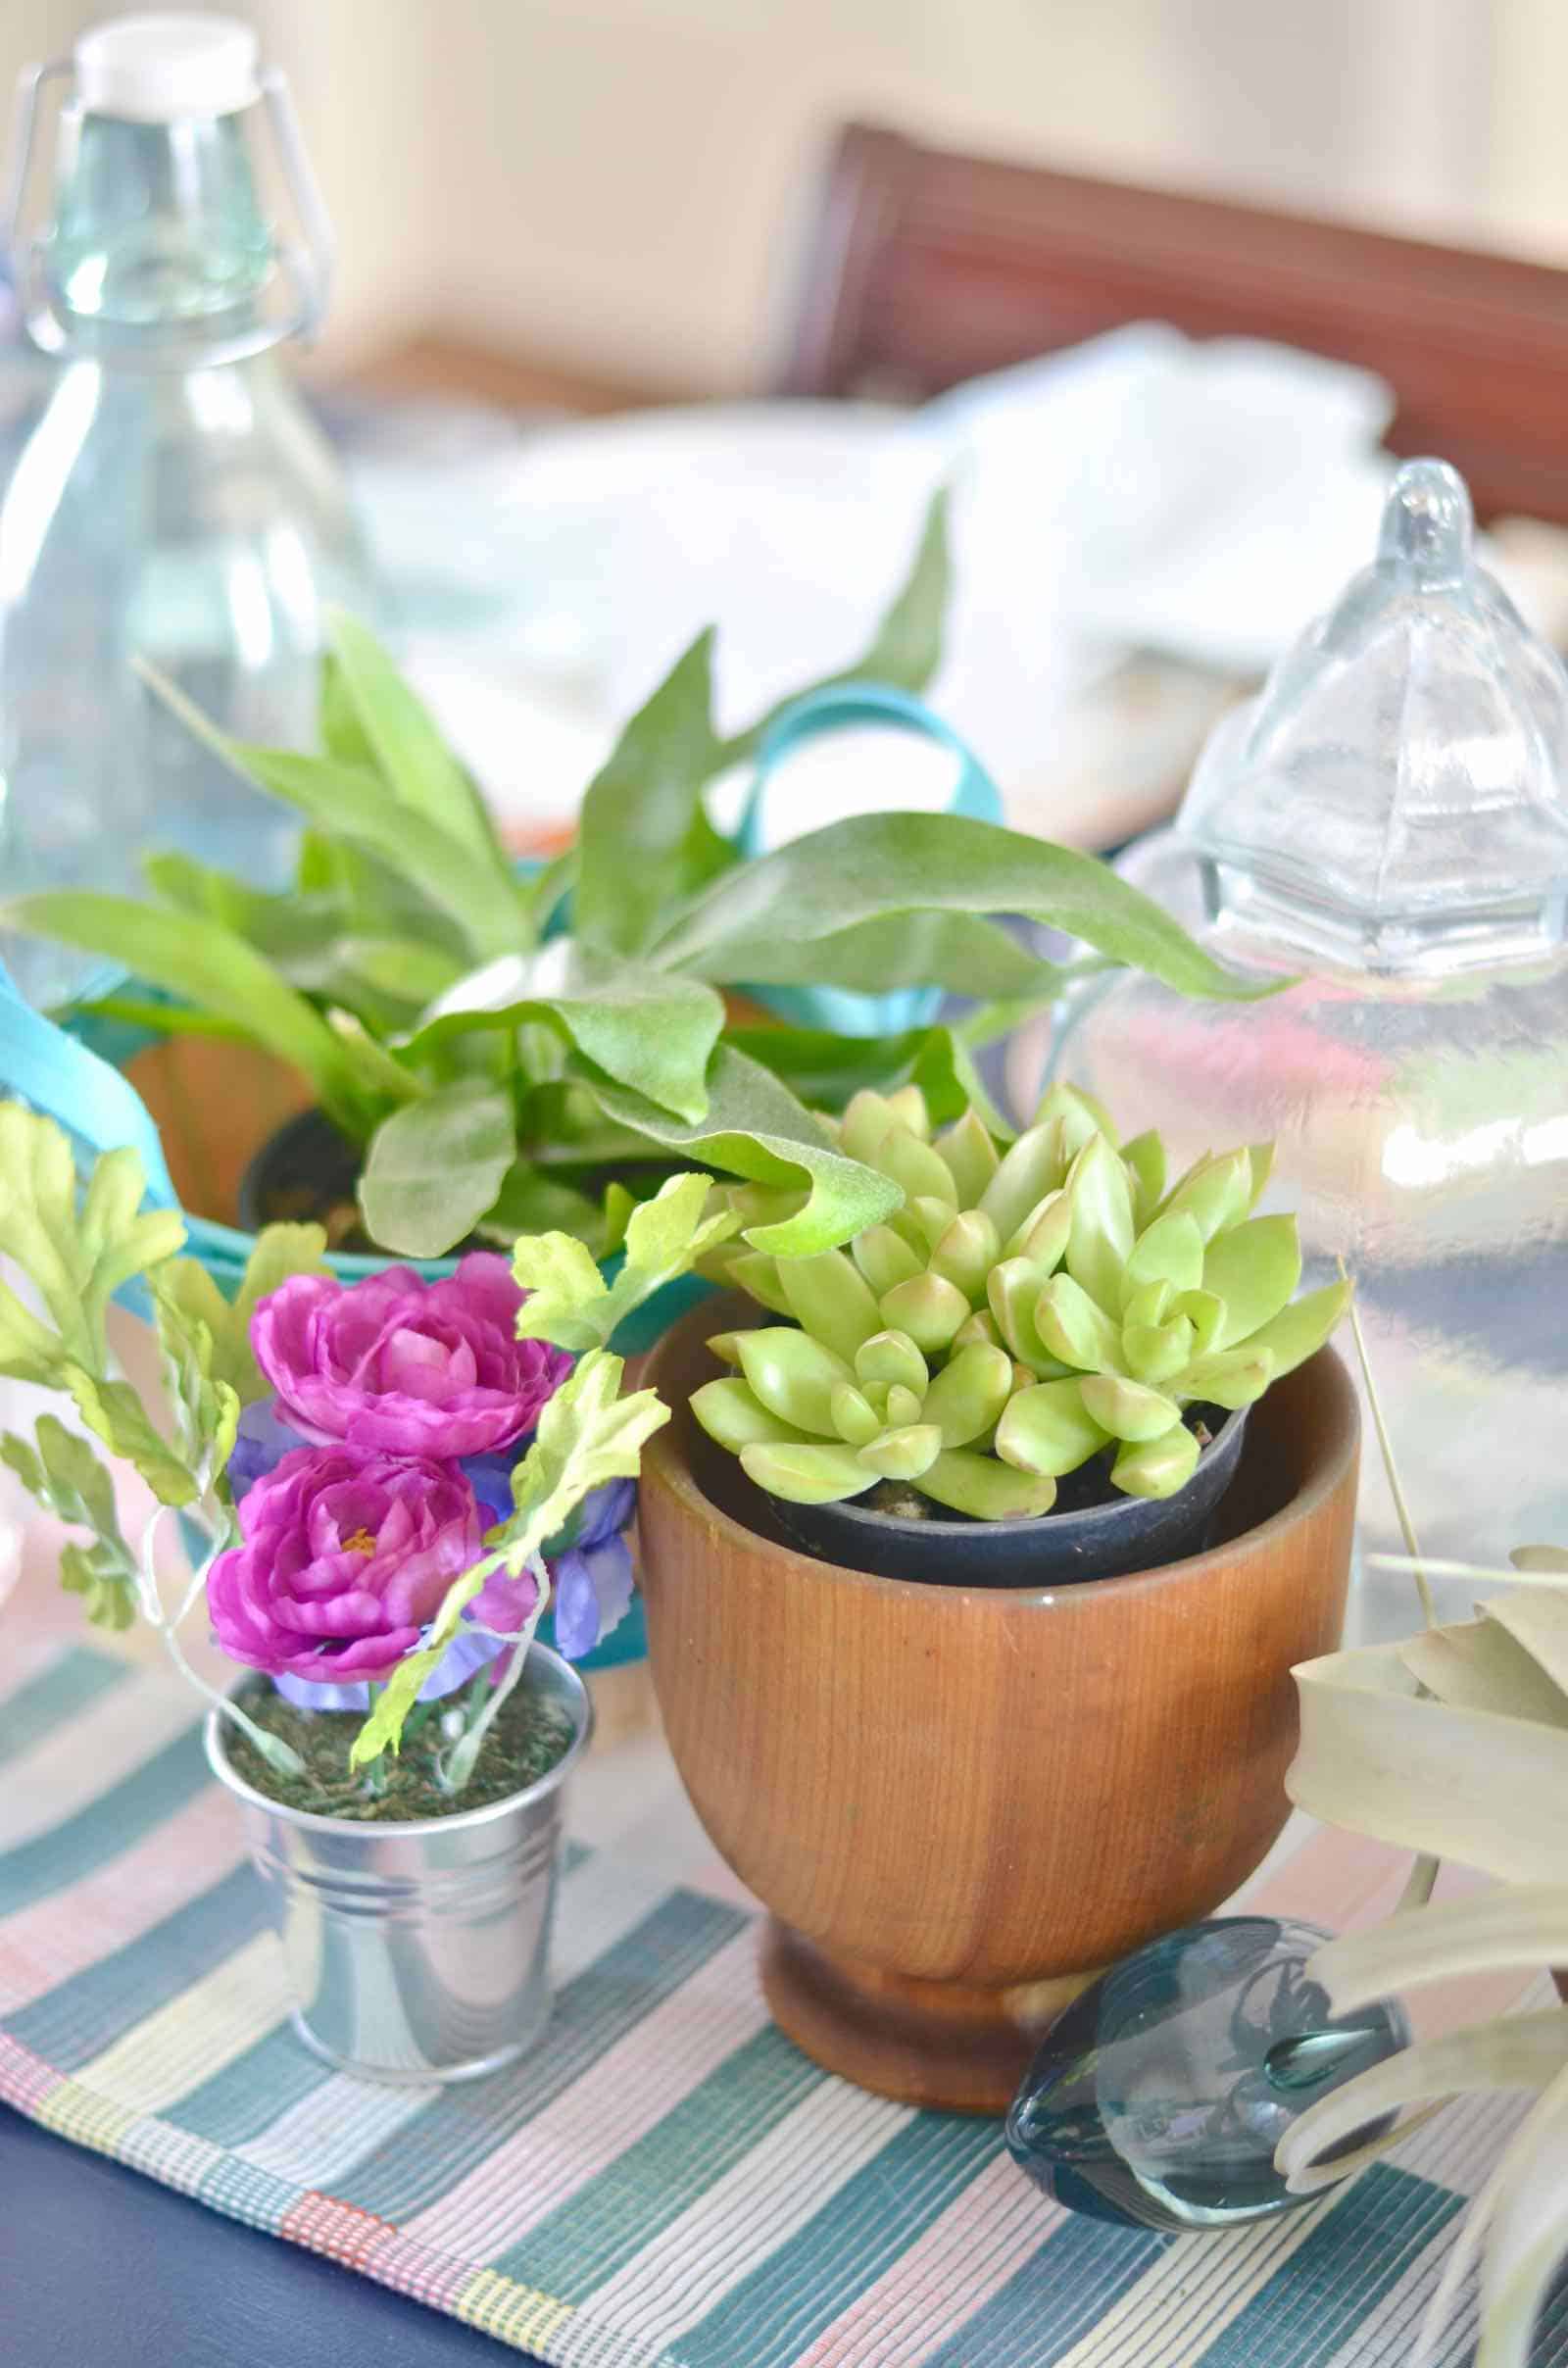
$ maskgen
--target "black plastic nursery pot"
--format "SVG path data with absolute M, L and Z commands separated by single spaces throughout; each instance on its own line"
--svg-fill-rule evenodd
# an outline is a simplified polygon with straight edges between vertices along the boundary
M 315 1216 L 319 1209 L 341 1204 L 353 1206 L 363 1154 L 319 1109 L 305 1110 L 276 1130 L 258 1150 L 242 1173 L 237 1196 L 239 1223 L 248 1231 L 259 1231 L 270 1221 Z
M 1153 1500 L 1125 1496 L 1076 1508 L 1064 1505 L 1029 1518 L 989 1522 L 961 1517 L 904 1517 L 855 1500 L 809 1505 L 765 1499 L 780 1531 L 823 1561 L 887 1577 L 965 1588 L 1036 1588 L 1134 1575 L 1202 1552 L 1241 1458 L 1248 1409 L 1228 1413 L 1208 1408 L 1213 1433 L 1186 1486 L 1171 1498 Z

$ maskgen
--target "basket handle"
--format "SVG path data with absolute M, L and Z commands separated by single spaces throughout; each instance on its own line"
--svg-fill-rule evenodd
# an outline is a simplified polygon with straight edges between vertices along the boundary
M 759 749 L 754 778 L 735 837 L 743 856 L 760 854 L 764 798 L 772 774 L 782 761 L 810 740 L 841 730 L 866 724 L 892 725 L 943 747 L 959 758 L 961 770 L 945 811 L 993 822 L 1002 822 L 1004 811 L 1001 796 L 992 778 L 960 735 L 921 700 L 896 687 L 866 681 L 825 686 L 791 704 L 769 722 Z
M 148 1198 L 156 1207 L 178 1207 L 156 1126 L 140 1097 L 122 1073 L 30 1007 L 18 992 L 4 964 L 0 962 L 0 1091 L 21 1099 L 84 1144 L 95 1156 L 127 1145 L 139 1154 Z

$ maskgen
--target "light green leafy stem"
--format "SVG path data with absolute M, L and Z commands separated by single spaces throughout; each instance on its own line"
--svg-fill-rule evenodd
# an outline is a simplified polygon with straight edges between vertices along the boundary
M 497 1570 L 516 1580 L 531 1569 L 539 1577 L 541 1552 L 591 1491 L 612 1479 L 637 1476 L 643 1443 L 668 1419 L 668 1408 L 648 1389 L 620 1400 L 623 1359 L 599 1347 L 585 1355 L 544 1406 L 534 1444 L 513 1473 L 514 1513 L 487 1538 L 488 1554 L 449 1587 L 422 1648 L 400 1662 L 352 1745 L 351 1765 L 358 1768 L 398 1748 L 404 1724 L 424 1683 L 457 1633 L 463 1611 Z M 528 1627 L 513 1654 L 507 1678 L 491 1695 L 484 1723 L 489 1724 L 521 1672 L 527 1646 L 549 1591 L 546 1581 Z M 446 1775 L 453 1790 L 465 1782 L 483 1734 L 470 1730 L 461 1762 L 456 1753 Z
M 613 1282 L 608 1283 L 586 1247 L 573 1236 L 558 1231 L 520 1239 L 514 1247 L 514 1273 L 529 1295 L 517 1318 L 518 1337 L 544 1339 L 562 1348 L 579 1352 L 605 1346 L 625 1316 L 666 1283 L 692 1270 L 703 1256 L 739 1229 L 741 1215 L 725 1210 L 704 1218 L 711 1188 L 709 1177 L 695 1172 L 670 1178 L 652 1201 L 636 1205 L 627 1215 L 623 1263 Z
M 736 1231 L 741 1218 L 726 1209 L 710 1216 L 710 1179 L 694 1171 L 668 1179 L 655 1198 L 628 1209 L 621 1269 L 610 1284 L 582 1243 L 564 1232 L 519 1238 L 514 1247 L 514 1272 L 528 1295 L 516 1320 L 519 1338 L 540 1338 L 585 1355 L 543 1409 L 535 1443 L 513 1474 L 514 1516 L 485 1540 L 490 1554 L 452 1584 L 420 1650 L 398 1665 L 350 1751 L 352 1765 L 361 1766 L 395 1749 L 421 1687 L 457 1633 L 462 1614 L 494 1571 L 533 1572 L 539 1593 L 526 1626 L 515 1638 L 507 1673 L 440 1766 L 441 1781 L 460 1791 L 472 1773 L 483 1739 L 515 1685 L 551 1591 L 542 1552 L 592 1489 L 617 1477 L 637 1477 L 642 1445 L 668 1417 L 668 1410 L 651 1390 L 619 1400 L 623 1363 L 606 1346 L 621 1320 L 665 1284 L 693 1270 L 700 1259 Z
M 231 1307 L 196 1261 L 174 1258 L 186 1235 L 178 1211 L 143 1210 L 144 1176 L 136 1153 L 124 1148 L 99 1157 L 85 1191 L 79 1190 L 71 1141 L 55 1122 L 10 1101 L 0 1105 L 0 1248 L 26 1275 L 40 1303 L 36 1312 L 0 1282 L 0 1374 L 53 1390 L 70 1400 L 89 1433 L 139 1472 L 159 1502 L 136 1550 L 127 1542 L 119 1519 L 110 1471 L 90 1442 L 50 1413 L 39 1415 L 31 1443 L 12 1432 L 0 1437 L 0 1457 L 46 1509 L 90 1539 L 62 1549 L 62 1584 L 83 1597 L 89 1620 L 122 1630 L 140 1612 L 159 1632 L 181 1673 L 248 1731 L 276 1765 L 296 1759 L 196 1678 L 175 1635 L 206 1581 L 207 1556 L 172 1617 L 162 1603 L 154 1558 L 158 1522 L 169 1508 L 183 1509 L 218 1553 L 233 1534 L 226 1466 L 242 1406 L 266 1392 L 248 1341 L 254 1305 L 291 1273 L 320 1269 L 325 1236 L 317 1226 L 273 1226 L 258 1238 L 236 1302 Z M 106 1315 L 114 1292 L 140 1275 L 152 1295 L 173 1433 L 167 1438 L 133 1387 L 112 1369 Z

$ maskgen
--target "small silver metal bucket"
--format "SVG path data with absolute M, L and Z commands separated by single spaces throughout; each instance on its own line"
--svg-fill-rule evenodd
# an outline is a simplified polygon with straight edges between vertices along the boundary
M 589 1741 L 593 1713 L 583 1681 L 558 1653 L 535 1643 L 522 1684 L 570 1719 L 574 1737 L 561 1760 L 535 1784 L 504 1801 L 447 1817 L 398 1823 L 367 1823 L 300 1812 L 269 1799 L 239 1779 L 225 1755 L 218 1711 L 206 1721 L 206 1751 L 213 1772 L 240 1803 L 254 1864 L 270 1896 L 273 1923 L 283 1946 L 297 2033 L 311 2049 L 339 2068 L 386 2083 L 416 2084 L 476 2079 L 520 2055 L 540 2036 L 552 2008 L 549 1961 L 564 1781 Z

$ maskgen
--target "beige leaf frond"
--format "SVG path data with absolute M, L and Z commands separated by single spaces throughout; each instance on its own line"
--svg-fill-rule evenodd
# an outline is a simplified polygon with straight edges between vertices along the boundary
M 1450 2318 L 1459 2291 L 1495 2217 L 1501 2223 L 1516 2196 L 1542 2169 L 1558 2175 L 1544 2180 L 1544 2195 L 1549 2206 L 1559 2211 L 1564 2149 L 1568 2145 L 1568 2071 L 1555 2079 L 1534 2105 L 1472 2202 L 1427 2310 L 1418 2345 L 1418 2357 L 1426 2357 Z M 1522 2327 L 1526 2350 L 1517 2347 L 1521 2324 L 1516 2302 L 1510 2297 L 1510 2318 L 1498 2329 L 1489 2368 L 1511 2368 L 1528 2357 L 1529 2314 Z M 1524 2245 L 1494 2256 L 1493 2279 L 1504 2287 L 1520 2265 L 1520 2254 L 1541 2237 L 1539 2227 L 1532 2225 Z
M 1433 1696 L 1451 1706 L 1491 1711 L 1568 1729 L 1568 1698 L 1528 1648 L 1489 1606 L 1488 1615 L 1470 1622 L 1426 1630 L 1402 1642 L 1397 1649 L 1403 1664 Z M 1568 1604 L 1549 1603 L 1533 1606 L 1568 1616 Z
M 1478 1896 L 1444 1901 L 1326 1944 L 1310 1959 L 1310 1973 L 1327 1989 L 1337 2014 L 1343 2015 L 1393 1994 L 1448 1979 L 1519 1969 L 1533 1970 L 1568 1961 L 1568 1885 L 1509 1885 Z
M 1421 1697 L 1396 1646 L 1365 1648 L 1307 1662 L 1296 1669 L 1301 1713 L 1300 1746 L 1286 1782 L 1292 1801 L 1317 1818 L 1402 1848 L 1438 1854 L 1510 1881 L 1568 1881 L 1568 1822 L 1561 1809 L 1568 1797 L 1568 1730 Z
M 1490 1601 L 1481 1606 L 1484 1615 L 1507 1630 L 1542 1671 L 1568 1697 L 1568 1596 L 1516 1590 L 1506 1597 Z
M 1275 2164 L 1295 2192 L 1305 2193 L 1342 2180 L 1347 2171 L 1346 2157 L 1327 2163 L 1320 2158 L 1351 2135 L 1403 2105 L 1496 2090 L 1544 2088 L 1568 2067 L 1568 2014 L 1556 2009 L 1528 2016 L 1505 2016 L 1406 2048 L 1326 2096 L 1295 2121 L 1279 2145 Z M 1414 2124 L 1406 2122 L 1359 2150 L 1366 2159 L 1402 2141 Z

